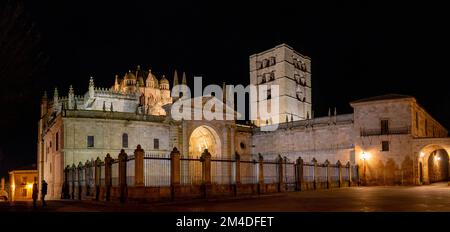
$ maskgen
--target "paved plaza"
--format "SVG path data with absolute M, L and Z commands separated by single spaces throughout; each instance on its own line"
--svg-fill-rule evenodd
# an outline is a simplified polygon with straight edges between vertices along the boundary
M 121 204 L 116 202 L 74 201 L 69 200 L 59 201 L 49 201 L 46 208 L 39 207 L 34 210 L 31 202 L 0 202 L 0 211 L 26 211 L 75 212 L 180 212 L 250 212 L 255 211 L 264 212 L 268 211 L 277 212 L 399 212 L 430 212 L 435 211 L 450 212 L 450 187 L 445 183 L 438 183 L 433 185 L 405 187 L 357 187 L 318 191 L 298 192 L 292 192 L 268 195 L 216 200 L 198 200 L 154 203 L 131 203 Z

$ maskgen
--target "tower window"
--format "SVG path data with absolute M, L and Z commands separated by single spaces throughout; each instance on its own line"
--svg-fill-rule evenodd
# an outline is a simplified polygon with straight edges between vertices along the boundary
M 270 81 L 276 80 L 275 79 L 275 74 L 273 70 L 269 75 L 270 75 L 269 79 L 270 77 Z
M 124 148 L 128 148 L 128 134 L 126 133 L 125 132 L 122 136 L 122 147 Z
M 271 98 L 271 89 L 268 89 L 267 92 L 267 100 L 270 100 Z
M 261 84 L 266 83 L 266 79 L 264 75 L 261 77 Z
M 389 145 L 389 141 L 382 141 L 382 151 L 389 151 L 390 150 Z
M 275 57 L 270 57 L 270 63 L 271 67 L 273 65 L 275 65 L 276 61 Z
M 93 148 L 94 146 L 94 136 L 87 136 L 87 147 L 89 148 Z
M 159 149 L 159 139 L 155 138 L 154 141 L 154 149 Z

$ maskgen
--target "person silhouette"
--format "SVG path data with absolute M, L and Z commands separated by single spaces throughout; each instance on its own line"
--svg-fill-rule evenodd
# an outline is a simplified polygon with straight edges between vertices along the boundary
M 47 185 L 48 185 L 46 181 L 44 180 L 42 180 L 41 196 L 41 198 L 42 206 L 46 206 L 45 197 L 47 193 Z

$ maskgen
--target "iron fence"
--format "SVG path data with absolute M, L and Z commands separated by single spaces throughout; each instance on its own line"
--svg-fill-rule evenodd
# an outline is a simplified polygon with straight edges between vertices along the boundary
M 170 172 L 171 174 L 170 165 L 170 159 L 169 155 L 159 154 L 145 154 L 144 159 L 144 185 L 147 186 L 157 187 L 162 186 L 170 186 Z

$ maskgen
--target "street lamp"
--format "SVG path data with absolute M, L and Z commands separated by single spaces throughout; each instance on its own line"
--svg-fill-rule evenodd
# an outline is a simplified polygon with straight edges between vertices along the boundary
M 367 183 L 366 174 L 366 165 L 365 163 L 366 161 L 369 157 L 367 153 L 363 151 L 361 155 L 361 159 L 363 160 L 363 177 L 364 185 L 368 184 Z

